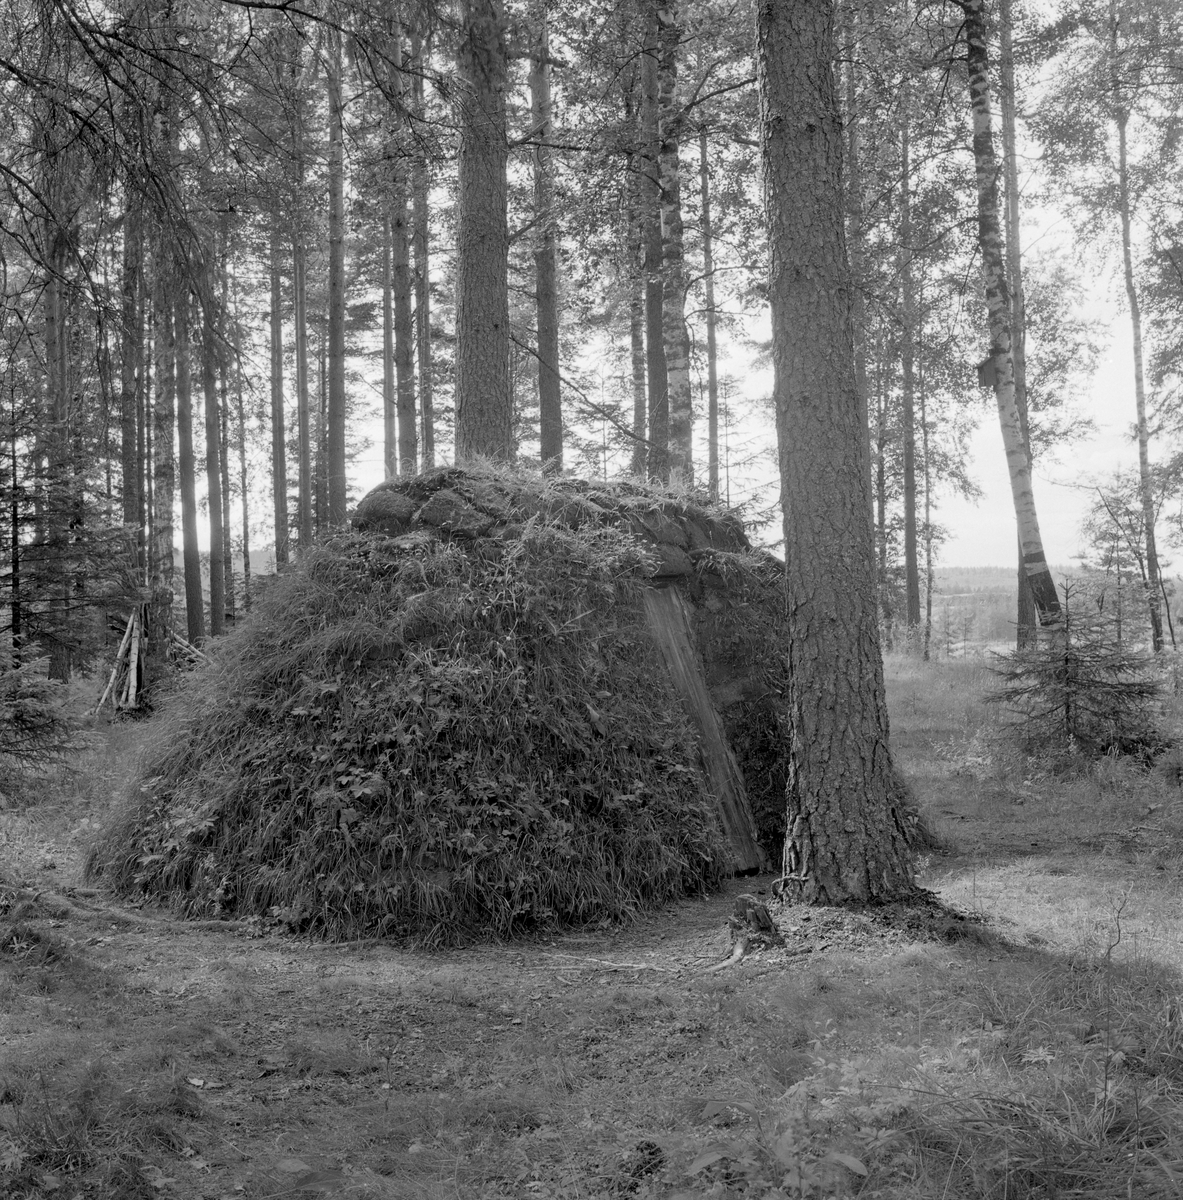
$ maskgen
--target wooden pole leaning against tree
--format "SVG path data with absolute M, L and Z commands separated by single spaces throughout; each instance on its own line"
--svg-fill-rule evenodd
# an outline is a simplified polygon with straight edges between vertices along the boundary
M 978 204 L 978 234 L 991 346 L 985 370 L 994 388 L 1009 472 L 1023 564 L 1030 586 L 1041 626 L 1058 625 L 1061 619 L 1059 598 L 1044 553 L 1033 492 L 1030 459 L 1024 442 L 1016 402 L 1011 317 L 999 215 L 998 166 L 995 156 L 989 78 L 988 50 L 983 0 L 958 0 L 964 14 Z
M 846 257 L 841 169 L 842 128 L 834 82 L 834 0 L 758 0 L 757 57 L 766 212 L 770 244 L 774 385 L 786 552 L 787 602 L 790 610 L 788 724 L 789 775 L 783 885 L 788 895 L 811 903 L 863 902 L 914 895 L 907 814 L 891 760 L 877 612 L 867 440 L 854 366 L 850 272 Z

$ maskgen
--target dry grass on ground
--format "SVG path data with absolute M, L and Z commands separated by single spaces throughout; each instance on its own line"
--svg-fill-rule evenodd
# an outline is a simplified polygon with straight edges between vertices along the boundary
M 1073 776 L 1048 776 L 1002 752 L 991 735 L 998 714 L 978 701 L 988 681 L 982 664 L 891 661 L 888 676 L 897 757 L 950 852 L 924 864 L 923 882 L 974 920 L 789 908 L 776 912 L 787 946 L 722 971 L 730 894 L 681 903 L 624 927 L 591 927 L 551 938 L 424 955 L 373 942 L 332 947 L 278 935 L 258 924 L 182 923 L 80 888 L 77 868 L 133 747 L 135 727 L 117 726 L 80 761 L 1 814 L 0 820 L 0 1192 L 13 1198 L 361 1196 L 398 1198 L 553 1197 L 878 1197 L 893 1200 L 1166 1197 L 1183 1193 L 1183 935 L 1180 790 L 1168 771 L 1145 776 L 1111 761 Z

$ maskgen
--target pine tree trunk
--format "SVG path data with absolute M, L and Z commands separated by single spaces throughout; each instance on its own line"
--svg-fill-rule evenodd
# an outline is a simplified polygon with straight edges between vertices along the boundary
M 342 75 L 340 33 L 334 33 L 327 72 L 329 111 L 329 253 L 328 384 L 326 450 L 327 525 L 336 528 L 344 527 L 347 516 L 347 498 L 345 436 L 345 270 L 344 165 Z
M 398 423 L 398 458 L 400 475 L 414 475 L 418 468 L 418 442 L 415 385 L 415 355 L 414 312 L 412 304 L 413 281 L 412 277 L 405 160 L 401 157 L 396 160 L 395 175 L 391 191 L 393 270 L 393 341 Z
M 633 398 L 632 439 L 630 471 L 637 479 L 646 477 L 647 392 L 645 334 L 646 281 L 644 271 L 645 247 L 644 194 L 645 189 L 644 162 L 641 145 L 642 132 L 638 118 L 636 99 L 641 71 L 635 67 L 623 92 L 623 115 L 625 127 L 634 134 L 634 144 L 629 156 L 626 196 L 627 210 L 625 236 L 629 293 L 630 350 Z
M 398 474 L 397 415 L 395 369 L 395 342 L 394 338 L 392 224 L 388 199 L 383 209 L 382 262 L 383 285 L 382 296 L 383 338 L 382 373 L 383 451 L 384 475 L 387 480 L 396 478 Z
M 48 674 L 51 680 L 69 682 L 72 666 L 70 625 L 72 601 L 71 574 L 69 568 L 71 460 L 70 451 L 65 304 L 62 281 L 65 258 L 58 229 L 49 223 L 46 240 L 49 244 L 48 266 L 43 293 L 46 394 L 45 410 L 49 423 L 46 440 L 45 535 L 44 542 L 50 595 L 49 608 L 52 615 L 49 629 Z
M 219 267 L 221 292 L 218 313 L 217 339 L 220 349 L 218 357 L 218 379 L 220 422 L 220 447 L 224 600 L 227 620 L 232 623 L 236 614 L 236 604 L 231 523 L 232 496 L 229 460 L 230 446 L 229 369 L 229 356 L 225 349 L 229 346 L 228 323 L 230 316 L 229 262 L 230 250 L 229 222 L 223 219 Z
M 284 382 L 280 218 L 278 209 L 273 209 L 271 216 L 270 245 L 270 375 L 271 459 L 272 501 L 276 568 L 280 569 L 288 563 L 290 529 L 287 508 L 286 442 Z
M 693 412 L 689 356 L 689 338 L 685 318 L 686 277 L 681 196 L 680 146 L 682 119 L 676 91 L 679 44 L 681 35 L 676 0 L 654 0 L 659 33 L 658 94 L 659 186 L 660 191 L 663 279 L 662 306 L 663 337 L 666 359 L 669 419 L 668 440 L 669 477 L 688 485 L 693 482 Z
M 299 550 L 302 554 L 311 547 L 313 540 L 313 494 L 311 438 L 310 391 L 309 383 L 306 254 L 302 230 L 296 229 L 292 246 L 293 286 L 294 350 L 296 376 L 297 408 L 298 469 L 297 524 Z
M 915 428 L 915 344 L 916 312 L 911 219 L 911 173 L 909 128 L 910 114 L 906 104 L 901 106 L 901 179 L 900 212 L 901 344 L 903 475 L 905 578 L 905 611 L 909 648 L 920 631 L 920 599 L 916 501 Z
M 155 326 L 155 402 L 152 408 L 152 523 L 151 550 L 152 614 L 149 626 L 149 653 L 154 659 L 164 660 L 172 617 L 174 564 L 173 553 L 174 532 L 173 519 L 176 468 L 174 446 L 176 387 L 171 268 L 166 255 L 158 254 L 155 264 L 154 320 Z
M 139 435 L 137 404 L 137 386 L 142 368 L 143 338 L 140 297 L 142 288 L 142 224 L 138 203 L 129 203 L 124 225 L 121 310 L 121 361 L 120 414 L 122 497 L 122 520 L 125 527 L 134 532 L 138 564 L 142 567 L 143 531 L 140 521 L 141 505 L 141 461 L 138 453 Z
M 204 606 L 198 542 L 192 409 L 192 388 L 189 291 L 187 283 L 180 286 L 176 299 L 174 325 L 176 343 L 176 403 L 179 461 L 179 482 L 181 495 L 183 568 L 188 640 L 197 647 L 205 638 Z
M 548 145 L 552 132 L 553 113 L 549 37 L 546 8 L 548 0 L 537 0 L 534 6 L 537 37 L 530 76 L 531 104 L 531 122 L 536 142 L 534 153 L 534 262 L 535 270 L 540 437 L 540 457 L 545 470 L 561 473 L 563 465 L 563 433 L 560 372 L 559 305 L 557 278 L 557 254 L 552 153 Z
M 426 154 L 420 151 L 414 155 L 412 173 L 413 240 L 415 309 L 415 328 L 419 392 L 420 431 L 422 444 L 422 468 L 426 471 L 435 467 L 433 393 L 430 306 L 429 166 Z M 421 121 L 424 115 L 423 68 L 426 49 L 419 35 L 412 38 L 412 54 L 417 68 L 412 75 L 412 108 Z
M 1026 315 L 1021 263 L 1020 210 L 1017 162 L 1016 95 L 1012 35 L 1011 0 L 999 0 L 1001 126 L 1004 158 L 1005 235 L 1013 346 L 1016 406 L 1025 447 L 1030 461 L 1032 456 L 1028 417 L 1026 378 Z M 1016 627 L 1017 648 L 1035 644 L 1038 624 L 1034 601 L 1024 568 L 1020 542 L 1018 556 Z
M 509 346 L 506 99 L 507 69 L 502 0 L 465 0 L 458 60 L 460 78 L 456 280 L 455 432 L 457 462 L 481 455 L 508 462 L 515 458 Z
M 246 449 L 246 427 L 244 405 L 244 384 L 242 368 L 241 326 L 238 315 L 237 296 L 236 291 L 234 297 L 235 310 L 233 326 L 233 344 L 235 363 L 235 398 L 239 485 L 241 505 L 243 588 L 243 611 L 250 612 L 252 605 L 251 582 L 249 482 Z
M 834 85 L 833 0 L 770 0 L 757 8 L 757 52 L 765 191 L 771 259 L 774 384 L 783 506 L 790 627 L 788 651 L 789 784 L 784 870 L 788 894 L 812 903 L 868 902 L 913 894 L 907 821 L 892 766 L 877 619 L 867 444 L 855 378 L 841 173 L 842 131 Z
M 1024 445 L 1015 398 L 1013 349 L 1010 322 L 1011 318 L 999 218 L 998 171 L 994 150 L 984 6 L 984 0 L 960 0 L 964 15 L 978 200 L 978 237 L 991 342 L 990 360 L 1024 564 L 1041 625 L 1056 625 L 1060 619 L 1060 602 L 1044 553 L 1034 498 L 1029 457 Z
M 708 375 L 708 488 L 712 500 L 719 500 L 719 456 L 718 405 L 719 399 L 714 274 L 713 239 L 707 129 L 703 127 L 699 134 L 701 212 L 706 310 L 706 344 Z
M 206 469 L 210 547 L 209 571 L 210 575 L 210 631 L 212 636 L 224 634 L 226 609 L 222 497 L 222 429 L 223 419 L 218 400 L 217 360 L 218 356 L 216 319 L 211 300 L 207 300 L 203 307 L 202 350 L 202 383 L 204 398 Z M 212 296 L 212 278 L 207 295 Z
M 646 421 L 647 407 L 645 329 L 645 284 L 643 276 L 637 274 L 632 281 L 629 310 L 630 328 L 630 345 L 633 404 L 632 430 L 633 438 L 630 462 L 630 471 L 638 480 L 646 477 Z
M 639 0 L 646 31 L 641 73 L 642 89 L 641 125 L 645 159 L 642 190 L 646 280 L 645 313 L 649 438 L 647 467 L 649 478 L 656 481 L 668 481 L 669 404 L 668 377 L 663 327 L 663 260 L 661 218 L 658 68 L 659 50 L 655 10 L 649 0 Z

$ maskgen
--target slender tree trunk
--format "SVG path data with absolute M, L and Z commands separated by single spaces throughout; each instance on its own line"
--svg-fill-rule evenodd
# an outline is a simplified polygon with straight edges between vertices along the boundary
M 630 473 L 638 479 L 644 479 L 646 475 L 646 415 L 647 405 L 645 327 L 645 286 L 643 277 L 638 275 L 632 282 L 629 311 L 630 325 L 630 345 L 633 404 L 632 430 L 633 438 L 630 462 Z
M 509 348 L 506 100 L 507 68 L 502 0 L 465 0 L 462 37 L 459 49 L 460 97 L 457 223 L 455 417 L 457 462 L 480 455 L 511 462 L 515 455 Z
M 405 476 L 414 475 L 418 468 L 418 444 L 415 387 L 415 355 L 416 349 L 412 300 L 413 289 L 407 195 L 408 190 L 405 158 L 399 157 L 396 161 L 391 197 L 392 223 L 393 346 L 398 420 L 398 457 L 400 473 Z
M 648 473 L 651 480 L 666 481 L 669 477 L 669 401 L 668 376 L 663 327 L 664 296 L 661 215 L 658 63 L 659 51 L 655 11 L 649 0 L 639 0 L 646 31 L 642 62 L 642 99 L 641 122 L 645 158 L 644 183 L 642 190 L 645 236 L 645 264 L 646 282 L 645 311 L 649 430 Z
M 865 242 L 863 209 L 864 205 L 861 167 L 862 149 L 861 126 L 857 89 L 856 57 L 858 44 L 858 7 L 852 5 L 848 11 L 849 26 L 846 37 L 846 53 L 847 65 L 845 75 L 846 103 L 844 115 L 844 126 L 846 130 L 846 158 L 844 163 L 846 183 L 847 227 L 850 266 L 853 285 L 852 298 L 852 312 L 855 353 L 855 375 L 864 423 L 870 439 L 869 394 L 867 363 L 867 325 L 865 295 Z
M 155 265 L 154 323 L 155 327 L 155 402 L 152 409 L 152 526 L 151 549 L 152 615 L 149 632 L 149 652 L 154 659 L 163 660 L 167 650 L 167 638 L 172 616 L 174 563 L 173 554 L 174 529 L 173 516 L 176 471 L 174 445 L 176 393 L 176 365 L 174 336 L 171 268 L 165 255 L 159 253 Z
M 386 479 L 395 479 L 398 474 L 397 414 L 395 368 L 395 349 L 393 303 L 392 223 L 388 198 L 383 208 L 383 229 L 382 252 L 383 281 L 382 302 L 383 328 L 382 390 L 384 475 Z
M 535 26 L 538 32 L 530 77 L 532 127 L 536 141 L 534 152 L 534 261 L 535 269 L 540 428 L 540 457 L 546 470 L 561 473 L 563 462 L 563 433 L 560 374 L 559 303 L 557 277 L 557 250 L 552 153 L 549 147 L 553 117 L 547 0 L 535 0 Z
M 676 0 L 654 0 L 659 29 L 658 102 L 659 172 L 663 275 L 662 314 L 666 360 L 669 415 L 668 453 L 670 477 L 687 484 L 693 483 L 693 411 L 689 356 L 689 338 L 685 318 L 686 275 L 681 194 L 680 144 L 682 132 L 682 116 L 676 92 L 678 57 L 681 32 Z
M 327 448 L 326 478 L 327 492 L 327 524 L 332 527 L 344 527 L 347 515 L 346 456 L 345 447 L 345 262 L 343 113 L 341 51 L 340 35 L 334 32 L 327 73 L 329 108 L 329 277 Z
M 634 68 L 627 86 L 623 89 L 623 112 L 625 127 L 634 132 L 634 146 L 629 154 L 627 196 L 627 219 L 624 234 L 627 257 L 626 271 L 629 287 L 629 311 L 633 412 L 631 428 L 633 436 L 629 470 L 638 480 L 646 477 L 647 394 L 645 332 L 645 308 L 646 300 L 644 195 L 646 183 L 636 100 L 641 70 Z M 627 13 L 621 17 L 627 21 Z
M 218 357 L 217 322 L 211 298 L 203 304 L 202 351 L 202 384 L 204 396 L 206 467 L 210 548 L 210 632 L 213 637 L 224 633 L 226 609 L 222 495 L 222 431 L 223 419 L 218 398 Z M 212 297 L 212 278 L 208 295 Z
M 429 470 L 435 467 L 433 393 L 430 309 L 429 165 L 426 154 L 420 151 L 414 155 L 412 169 L 413 245 L 415 300 L 415 320 L 423 470 Z M 419 35 L 412 38 L 412 53 L 417 67 L 412 77 L 412 110 L 421 121 L 424 113 L 423 80 L 422 76 L 425 47 Z
M 50 245 L 49 264 L 44 290 L 46 404 L 49 426 L 46 448 L 46 536 L 43 543 L 48 561 L 47 577 L 50 581 L 52 622 L 49 631 L 48 675 L 51 680 L 68 682 L 72 671 L 71 630 L 72 587 L 69 565 L 71 471 L 65 305 L 61 278 L 65 256 L 59 244 L 60 233 L 51 227 L 46 237 Z
M 877 372 L 875 393 L 876 397 L 875 450 L 873 463 L 875 507 L 875 540 L 877 564 L 877 584 L 882 633 L 885 647 L 890 653 L 894 648 L 894 608 L 892 600 L 888 572 L 887 487 L 886 454 L 888 440 L 887 417 L 887 398 L 881 372 Z
M 999 58 L 1001 125 L 1004 160 L 1004 203 L 1007 276 L 1010 300 L 1015 384 L 1015 402 L 1028 459 L 1033 460 L 1029 428 L 1026 377 L 1026 315 L 1021 263 L 1020 204 L 1018 180 L 1016 115 L 1017 105 L 1012 37 L 1011 0 L 999 0 L 1000 54 Z M 1035 643 L 1038 623 L 1034 600 L 1024 567 L 1021 546 L 1019 542 L 1016 621 L 1016 643 L 1019 648 Z
M 318 527 L 322 528 L 327 524 L 328 512 L 327 442 L 328 406 L 328 369 L 327 346 L 322 339 L 319 358 L 319 384 L 317 438 L 317 453 L 315 471 L 315 481 L 316 489 L 315 498 Z
M 190 327 L 190 301 L 188 285 L 183 283 L 177 294 L 174 321 L 176 344 L 176 398 L 179 462 L 179 481 L 181 494 L 183 567 L 188 639 L 194 645 L 200 645 L 205 639 L 204 607 L 197 528 L 194 445 L 193 441 Z
M 238 312 L 236 289 L 234 299 L 233 345 L 235 361 L 235 398 L 239 485 L 241 505 L 243 586 L 243 611 L 250 612 L 252 605 L 250 547 L 249 482 L 246 449 L 246 427 L 244 405 L 244 385 L 242 367 L 241 328 Z
M 713 234 L 711 214 L 710 175 L 708 152 L 708 132 L 704 126 L 699 133 L 701 210 L 706 311 L 706 342 L 708 377 L 708 488 L 711 498 L 717 501 L 719 494 L 719 439 L 718 434 L 719 402 L 715 296 L 714 281 Z
M 913 894 L 907 819 L 892 766 L 876 606 L 867 443 L 855 377 L 841 172 L 842 130 L 831 65 L 834 59 L 833 0 L 769 0 L 757 7 L 757 53 L 765 191 L 771 258 L 769 289 L 772 309 L 774 381 L 790 613 L 788 676 L 789 775 L 784 872 L 787 893 L 813 903 L 863 902 Z
M 916 313 L 911 216 L 910 112 L 906 100 L 901 106 L 900 268 L 902 305 L 901 320 L 902 412 L 905 585 L 905 616 L 910 650 L 918 634 L 920 622 L 920 599 L 916 501 L 915 430 L 915 341 Z
M 1118 136 L 1118 204 L 1121 229 L 1123 275 L 1130 315 L 1134 367 L 1140 494 L 1146 565 L 1146 599 L 1150 620 L 1153 652 L 1157 654 L 1163 651 L 1162 588 L 1156 542 L 1154 492 L 1150 462 L 1140 305 L 1134 272 L 1132 246 L 1132 212 L 1128 160 L 1128 127 L 1129 113 L 1122 99 L 1116 66 L 1120 56 L 1120 20 L 1116 0 L 1109 0 L 1110 22 L 1113 114 Z
M 925 565 L 925 613 L 922 648 L 924 662 L 930 661 L 933 599 L 935 580 L 933 549 L 931 477 L 929 449 L 929 440 L 923 370 L 918 373 L 918 395 L 922 450 L 924 493 L 924 525 L 923 530 Z
M 11 436 L 9 448 L 9 460 L 11 480 L 9 509 L 11 526 L 9 595 L 10 599 L 10 642 L 13 666 L 20 667 L 23 660 L 23 623 L 21 529 L 20 481 L 18 450 L 17 404 L 15 387 L 11 385 L 9 391 L 11 406 Z
M 299 551 L 302 555 L 311 547 L 313 540 L 313 490 L 311 444 L 310 390 L 309 386 L 306 255 L 303 230 L 297 229 L 294 235 L 292 249 L 293 279 L 294 343 L 297 401 L 298 471 L 297 523 Z
M 229 265 L 230 243 L 228 220 L 223 220 L 221 243 L 221 259 L 219 264 L 221 297 L 218 312 L 217 338 L 220 349 L 218 360 L 218 381 L 220 421 L 220 448 L 223 564 L 225 613 L 228 620 L 232 622 L 236 614 L 235 584 L 231 524 L 232 495 L 229 463 L 230 441 L 229 375 L 230 369 L 228 323 L 230 315 Z
M 143 332 L 141 322 L 140 294 L 142 286 L 142 226 L 138 204 L 132 201 L 128 208 L 124 225 L 121 320 L 121 369 L 120 414 L 122 492 L 122 523 L 134 533 L 137 561 L 142 568 L 143 529 L 140 523 L 141 503 L 141 462 L 138 452 L 137 387 L 142 365 Z
M 998 171 L 994 150 L 984 6 L 984 0 L 961 0 L 967 49 L 970 97 L 973 121 L 973 143 L 978 195 L 978 234 L 991 343 L 990 360 L 1024 564 L 1041 625 L 1056 625 L 1060 619 L 1060 602 L 1046 559 L 1038 522 L 1031 477 L 1030 460 L 1025 447 L 1015 401 L 1014 368 L 1009 302 L 998 209 Z
M 280 569 L 288 563 L 290 529 L 287 506 L 286 444 L 283 345 L 280 216 L 276 208 L 271 215 L 270 246 L 270 360 L 271 474 L 276 568 Z

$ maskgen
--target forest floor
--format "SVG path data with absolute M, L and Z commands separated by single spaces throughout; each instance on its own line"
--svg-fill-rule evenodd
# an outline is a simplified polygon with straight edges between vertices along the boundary
M 80 862 L 134 744 L 135 730 L 117 726 L 38 802 L 0 810 L 0 1196 L 17 1197 L 211 1197 L 617 1197 L 1148 1198 L 1183 1195 L 1183 796 L 1176 780 L 1109 761 L 1073 777 L 1043 777 L 997 747 L 996 713 L 979 702 L 990 679 L 981 662 L 922 664 L 897 658 L 888 664 L 895 755 L 948 851 L 922 863 L 921 881 L 964 920 L 937 911 L 777 908 L 761 878 L 620 925 L 455 951 L 420 954 L 380 943 L 315 944 L 248 924 L 183 923 L 151 908 L 128 908 L 81 885 Z M 726 967 L 732 899 L 747 890 L 769 902 L 786 944 Z

